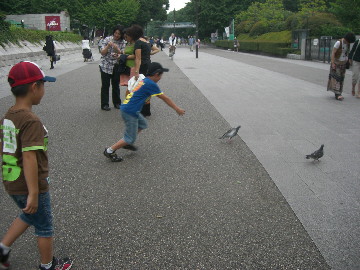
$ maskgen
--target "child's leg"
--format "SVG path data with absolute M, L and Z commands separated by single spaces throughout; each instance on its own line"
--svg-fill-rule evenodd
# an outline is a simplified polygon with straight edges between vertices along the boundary
M 129 144 L 133 144 L 135 141 L 137 136 L 142 130 L 147 128 L 147 121 L 140 113 L 138 117 L 138 118 L 129 115 L 125 113 L 122 113 L 122 116 L 125 123 L 126 128 L 125 133 L 123 138 L 110 147 L 113 151 L 115 151 Z
M 38 247 L 42 264 L 47 264 L 53 261 L 53 237 L 38 237 Z
M 1 242 L 2 243 L 7 246 L 9 247 L 15 242 L 17 238 L 23 234 L 27 229 L 29 226 L 28 224 L 23 221 L 18 217 L 14 221 L 11 225 L 7 232 L 3 238 Z

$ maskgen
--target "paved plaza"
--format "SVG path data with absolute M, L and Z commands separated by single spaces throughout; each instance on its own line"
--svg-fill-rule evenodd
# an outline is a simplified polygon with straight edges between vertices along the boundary
M 33 108 L 49 131 L 49 146 L 51 185 L 56 234 L 56 254 L 75 257 L 74 269 L 114 270 L 125 269 L 360 269 L 360 222 L 360 167 L 358 163 L 360 155 L 360 100 L 350 96 L 351 72 L 346 75 L 344 102 L 337 101 L 325 89 L 328 72 L 328 64 L 267 57 L 201 47 L 198 60 L 186 46 L 177 49 L 175 57 L 171 61 L 163 51 L 152 58 L 170 69 L 159 83 L 164 92 L 187 111 L 184 117 L 180 117 L 158 98 L 152 100 L 152 115 L 149 119 L 149 129 L 141 134 L 136 144 L 139 148 L 138 152 L 117 151 L 126 159 L 120 163 L 111 163 L 102 154 L 103 149 L 118 140 L 122 134 L 123 124 L 118 111 L 113 108 L 110 112 L 100 111 L 100 75 L 98 65 L 99 54 L 95 53 L 95 62 L 83 63 L 80 55 L 63 59 L 54 70 L 48 70 L 47 62 L 42 64 L 46 74 L 58 76 L 55 84 L 46 83 L 46 94 L 41 105 Z M 30 231 L 13 245 L 12 258 L 13 270 L 36 269 L 38 258 L 35 242 Z M 0 235 L 11 222 L 17 209 L 1 188 L 0 203 L 3 215 L 0 221 Z M 3 115 L 13 100 L 5 83 L 0 81 L 0 114 Z M 242 125 L 237 137 L 229 144 L 218 139 L 228 128 Z M 317 163 L 306 160 L 304 156 L 319 148 L 321 143 L 325 144 L 325 156 Z

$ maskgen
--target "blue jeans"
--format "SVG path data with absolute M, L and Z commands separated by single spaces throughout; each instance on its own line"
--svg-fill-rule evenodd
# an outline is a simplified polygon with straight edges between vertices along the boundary
M 137 117 L 129 114 L 125 112 L 121 111 L 121 114 L 123 119 L 125 123 L 126 128 L 125 130 L 123 140 L 128 144 L 133 144 L 135 141 L 137 137 L 138 131 L 141 130 L 146 129 L 148 125 L 147 126 L 147 121 L 142 114 L 138 112 L 138 116 Z
M 21 213 L 19 217 L 22 221 L 31 226 L 34 226 L 35 230 L 35 235 L 39 237 L 52 237 L 54 233 L 52 220 L 52 216 L 50 200 L 50 196 L 49 192 L 39 194 L 38 200 L 38 208 L 36 214 L 31 214 Z M 20 209 L 26 208 L 28 195 L 9 195 L 15 202 Z

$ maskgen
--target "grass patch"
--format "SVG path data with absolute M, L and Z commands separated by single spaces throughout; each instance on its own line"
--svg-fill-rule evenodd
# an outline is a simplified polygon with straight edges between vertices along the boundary
M 0 37 L 0 41 L 1 47 L 10 42 L 19 45 L 19 42 L 25 40 L 35 44 L 40 44 L 44 42 L 47 35 L 52 35 L 55 41 L 62 42 L 66 41 L 76 43 L 81 42 L 82 38 L 80 35 L 69 32 L 52 31 L 38 30 L 34 30 L 21 28 L 11 25 L 9 30 L 3 33 Z

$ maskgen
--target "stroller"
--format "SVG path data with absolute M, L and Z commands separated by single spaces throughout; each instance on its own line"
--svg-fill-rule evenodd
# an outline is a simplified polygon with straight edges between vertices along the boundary
M 83 52 L 82 53 L 84 58 L 84 62 L 90 61 L 94 61 L 94 59 L 92 53 L 90 49 L 83 49 Z

